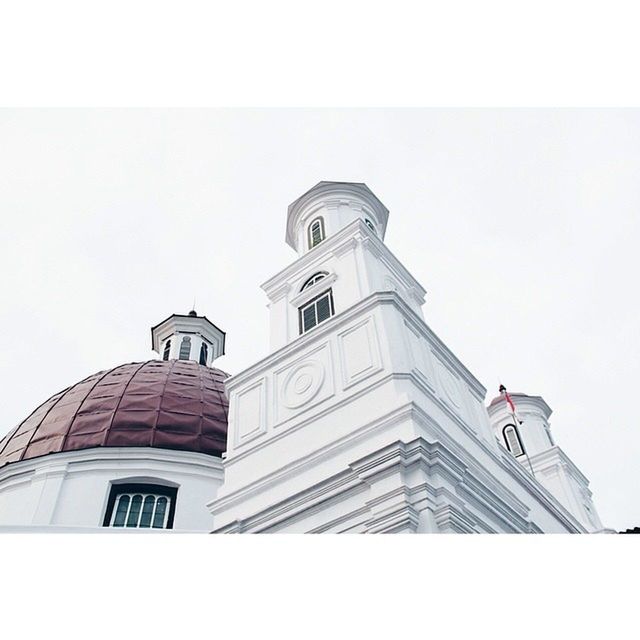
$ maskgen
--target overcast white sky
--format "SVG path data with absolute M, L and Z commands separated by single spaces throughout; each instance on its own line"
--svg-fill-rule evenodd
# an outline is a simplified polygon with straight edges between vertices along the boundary
M 637 471 L 640 458 L 640 426 L 634 413 L 640 349 L 638 338 L 638 233 L 640 229 L 640 110 L 9 110 L 0 110 L 0 325 L 5 336 L 0 372 L 0 434 L 7 432 L 51 394 L 98 370 L 151 357 L 149 328 L 172 313 L 187 313 L 196 297 L 196 307 L 227 332 L 227 354 L 215 364 L 234 374 L 269 352 L 266 300 L 258 285 L 296 258 L 284 241 L 286 206 L 319 180 L 365 181 L 390 210 L 386 244 L 427 289 L 426 321 L 494 396 L 500 380 L 511 390 L 542 395 L 553 409 L 552 426 L 556 440 L 590 479 L 596 505 L 606 526 L 620 529 L 640 525 Z

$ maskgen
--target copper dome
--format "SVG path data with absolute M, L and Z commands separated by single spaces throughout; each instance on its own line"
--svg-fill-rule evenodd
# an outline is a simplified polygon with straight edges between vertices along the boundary
M 219 456 L 226 450 L 228 405 L 223 382 L 229 376 L 219 370 L 200 365 L 193 361 L 170 360 L 166 361 L 153 360 L 149 362 L 124 364 L 113 369 L 99 372 L 56 394 L 40 406 L 16 428 L 0 441 L 0 466 L 49 454 L 98 447 L 153 447 L 189 451 Z

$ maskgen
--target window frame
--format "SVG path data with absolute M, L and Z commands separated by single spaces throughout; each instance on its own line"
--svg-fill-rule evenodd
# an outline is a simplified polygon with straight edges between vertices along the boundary
M 335 309 L 332 289 L 329 288 L 306 302 L 298 308 L 299 322 L 299 335 L 304 335 L 326 321 L 332 318 L 335 314 Z M 321 299 L 328 295 L 329 301 L 329 305 L 330 313 L 329 317 L 319 322 L 317 322 L 312 326 L 305 330 L 304 328 L 303 315 L 305 310 L 312 305 L 314 305 Z M 316 311 L 316 320 L 317 318 L 317 309 Z
M 191 338 L 190 336 L 183 336 L 180 342 L 178 357 L 179 360 L 187 360 L 187 361 L 191 359 L 191 352 L 193 348 Z M 187 357 L 183 357 L 183 347 L 184 343 L 189 345 L 189 349 Z
M 329 274 L 325 271 L 320 271 L 315 273 L 307 279 L 300 289 L 300 293 L 310 288 L 322 280 L 326 278 Z
M 504 426 L 502 430 L 503 438 L 507 449 L 513 456 L 517 458 L 525 454 L 525 449 L 522 442 L 518 429 L 516 425 L 510 423 Z M 506 433 L 508 429 L 513 429 L 521 452 L 517 454 L 511 449 Z
M 307 237 L 309 250 L 313 249 L 326 239 L 326 236 L 324 220 L 322 216 L 320 216 L 313 219 L 309 224 L 307 228 Z M 320 239 L 314 243 L 313 238 L 313 228 L 316 223 L 319 223 L 320 227 Z
M 377 230 L 374 223 L 373 222 L 370 218 L 364 218 L 364 221 L 367 227 L 377 236 Z
M 178 488 L 165 485 L 148 483 L 111 483 L 109 496 L 102 526 L 109 529 L 138 530 L 168 530 L 173 529 L 177 498 Z M 166 526 L 162 528 L 146 527 L 127 527 L 126 524 L 121 527 L 114 527 L 111 522 L 118 497 L 123 494 L 137 494 L 146 495 L 153 494 L 168 498 L 169 506 L 166 522 Z
M 198 361 L 200 365 L 206 366 L 207 364 L 208 359 L 209 355 L 209 349 L 207 344 L 203 341 L 201 344 L 200 352 Z M 203 360 L 203 354 L 204 356 L 204 363 Z

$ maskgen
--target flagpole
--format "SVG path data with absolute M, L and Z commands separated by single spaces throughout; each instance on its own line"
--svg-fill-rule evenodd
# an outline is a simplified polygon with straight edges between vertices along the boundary
M 518 424 L 522 425 L 524 421 L 520 421 L 517 416 L 515 406 L 511 398 L 508 394 L 506 387 L 502 384 L 500 384 L 499 391 L 503 396 L 506 402 L 511 409 L 511 414 L 513 418 L 516 429 L 517 434 Z M 522 440 L 518 437 L 521 446 L 524 454 L 526 458 L 532 474 L 535 478 L 535 473 L 533 469 L 532 464 Z

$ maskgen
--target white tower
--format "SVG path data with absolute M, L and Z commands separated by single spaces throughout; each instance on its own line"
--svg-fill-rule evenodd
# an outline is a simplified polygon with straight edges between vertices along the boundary
M 497 396 L 488 407 L 489 414 L 496 438 L 507 450 L 579 520 L 588 531 L 601 531 L 603 527 L 593 502 L 588 480 L 562 449 L 553 442 L 549 420 L 552 411 L 542 397 L 528 395 L 521 393 L 508 394 L 516 410 L 512 411 L 505 396 Z
M 379 291 L 397 291 L 419 316 L 426 292 L 383 245 L 389 211 L 363 183 L 320 182 L 288 207 L 286 242 L 299 254 L 299 259 L 287 269 L 265 283 L 263 287 L 270 301 L 271 351 L 276 350 L 296 339 L 318 321 L 345 310 L 372 293 Z M 317 301 L 317 296 L 328 289 L 331 295 Z
M 485 389 L 425 323 L 422 312 L 425 290 L 383 243 L 389 212 L 365 184 L 323 181 L 295 201 L 288 209 L 286 240 L 298 253 L 297 259 L 262 286 L 270 302 L 271 354 L 226 381 L 230 404 L 224 486 L 209 505 L 217 532 L 411 532 L 584 531 L 584 527 L 531 476 L 495 439 L 484 404 Z

